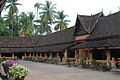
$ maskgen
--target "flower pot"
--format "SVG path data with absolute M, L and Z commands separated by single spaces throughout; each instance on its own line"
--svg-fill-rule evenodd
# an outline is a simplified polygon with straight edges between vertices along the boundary
M 15 80 L 24 80 L 25 77 L 20 77 L 22 78 L 15 78 Z
M 10 78 L 9 71 L 9 67 L 7 65 L 3 65 L 3 68 L 7 78 Z
M 3 65 L 4 72 L 7 74 L 9 71 L 9 67 L 5 65 Z

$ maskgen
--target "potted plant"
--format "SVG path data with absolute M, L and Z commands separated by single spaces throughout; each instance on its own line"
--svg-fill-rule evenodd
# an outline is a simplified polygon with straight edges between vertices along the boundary
M 86 61 L 83 57 L 81 60 L 80 58 L 79 64 L 79 68 L 84 68 L 85 63 L 86 65 Z
M 66 61 L 68 65 L 68 67 L 71 67 L 70 59 L 68 58 L 67 57 Z
M 58 64 L 59 60 L 58 58 L 53 58 L 54 63 L 57 64 Z
M 7 61 L 3 61 L 2 64 L 3 68 L 5 73 L 8 78 L 10 77 L 8 73 L 9 71 L 9 67 L 10 67 L 14 64 L 19 64 L 18 61 L 12 60 L 5 60 Z
M 17 64 L 12 64 L 14 65 L 9 68 L 9 73 L 11 77 L 15 78 L 15 80 L 24 80 L 25 76 L 27 76 L 29 72 L 29 69 L 21 65 Z

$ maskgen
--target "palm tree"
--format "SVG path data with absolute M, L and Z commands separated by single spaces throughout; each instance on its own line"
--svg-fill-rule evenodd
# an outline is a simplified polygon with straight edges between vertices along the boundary
M 6 6 L 6 9 L 10 8 L 9 9 L 9 13 L 8 11 L 9 15 L 12 15 L 16 13 L 17 15 L 18 11 L 17 5 L 23 5 L 19 3 L 16 2 L 19 0 L 8 0 L 5 2 L 9 4 Z
M 41 4 L 38 2 L 34 4 L 34 8 L 36 8 L 37 18 L 38 21 L 38 17 L 40 6 Z
M 22 12 L 24 13 L 20 14 L 20 23 L 21 27 L 20 28 L 20 32 L 18 33 L 26 35 L 32 35 L 33 30 L 34 26 L 32 21 L 33 17 L 33 14 L 32 17 L 30 12 L 29 17 L 26 13 Z
M 56 6 L 55 8 L 56 4 L 52 4 L 52 2 L 50 1 L 46 1 L 46 3 L 45 4 L 41 4 L 41 6 L 42 12 L 40 13 L 42 17 L 41 16 L 42 19 L 41 20 L 45 23 L 52 23 L 53 19 L 54 20 L 56 12 L 56 10 L 55 12 Z
M 4 16 L 7 28 L 9 29 L 10 32 L 11 30 L 12 36 L 18 36 L 18 32 L 19 22 L 18 18 L 19 20 L 18 16 L 12 15 L 8 15 L 10 14 Z
M 6 25 L 6 23 L 4 19 L 5 18 L 0 17 L 0 36 L 7 36 L 11 35 L 9 30 Z
M 52 28 L 50 27 L 51 26 L 45 23 L 40 23 L 42 24 L 38 25 L 39 26 L 38 31 L 41 35 L 46 34 L 51 34 L 52 32 Z
M 43 22 L 43 19 L 42 21 L 40 17 L 40 19 L 41 20 L 35 20 L 35 22 L 38 22 L 40 24 L 38 25 L 34 25 L 38 28 L 37 29 L 35 33 L 36 35 L 41 34 L 41 35 L 46 34 L 51 34 L 52 33 L 52 29 L 50 25 L 50 23 L 47 23 Z M 41 17 L 42 17 L 43 16 L 39 16 Z
M 55 31 L 59 30 L 66 29 L 68 25 L 68 22 L 70 22 L 70 20 L 65 20 L 66 17 L 68 17 L 68 15 L 66 15 L 65 16 L 64 11 L 58 11 L 57 14 L 59 14 L 55 16 L 57 20 L 58 21 L 53 22 L 56 23 L 54 30 L 57 30 Z

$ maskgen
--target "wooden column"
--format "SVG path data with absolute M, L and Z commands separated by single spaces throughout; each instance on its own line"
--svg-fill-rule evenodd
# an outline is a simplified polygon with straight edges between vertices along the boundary
M 52 53 L 50 53 L 51 58 L 52 57 Z
M 107 61 L 107 66 L 110 66 L 110 62 L 111 56 L 110 50 L 106 49 L 108 50 L 105 50 L 106 57 Z
M 33 54 L 32 52 L 33 56 L 34 58 L 35 56 L 34 52 Z
M 36 57 L 38 57 L 38 53 L 36 53 Z
M 24 56 L 26 57 L 26 52 Z
M 92 64 L 93 56 L 92 52 L 93 51 L 89 50 L 89 64 Z
M 67 52 L 67 48 L 64 53 L 64 61 L 66 62 L 67 57 L 68 59 L 67 55 L 68 53 Z
M 42 53 L 40 53 L 40 57 L 42 57 Z
M 79 62 L 78 61 L 78 54 L 76 49 L 75 51 L 75 60 L 76 58 L 75 63 Z
M 57 58 L 59 58 L 59 52 L 57 52 L 56 56 L 57 54 Z
M 29 57 L 31 57 L 31 53 L 29 53 Z
M 56 53 L 58 54 L 56 54 L 58 59 L 59 59 L 59 63 L 60 61 L 59 52 Z

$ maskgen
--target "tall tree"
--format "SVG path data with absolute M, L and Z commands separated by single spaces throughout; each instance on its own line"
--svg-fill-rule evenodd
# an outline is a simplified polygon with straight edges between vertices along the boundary
M 57 20 L 53 23 L 57 23 L 56 24 L 54 28 L 54 30 L 57 30 L 55 31 L 59 30 L 66 29 L 68 25 L 68 22 L 70 22 L 70 20 L 65 20 L 66 17 L 68 17 L 68 15 L 66 15 L 65 16 L 64 11 L 58 11 L 56 16 L 55 16 Z
M 10 36 L 11 34 L 11 33 L 8 28 L 7 29 L 6 23 L 4 19 L 5 18 L 0 17 L 0 36 Z
M 9 13 L 8 11 L 9 15 L 12 15 L 18 12 L 17 4 L 18 5 L 23 5 L 19 3 L 16 2 L 19 0 L 8 0 L 5 2 L 9 4 L 6 6 L 6 9 L 9 9 Z
M 34 8 L 36 8 L 37 20 L 38 20 L 39 11 L 40 7 L 41 4 L 38 2 L 34 4 Z
M 18 32 L 19 22 L 18 18 L 19 20 L 18 16 L 14 15 L 8 15 L 10 14 L 4 16 L 7 28 L 10 30 L 12 35 L 10 36 L 18 36 Z
M 26 13 L 22 12 L 24 13 L 20 14 L 20 23 L 21 27 L 20 28 L 20 32 L 18 33 L 26 35 L 32 35 L 34 26 L 32 21 L 33 17 L 33 14 L 31 17 L 31 13 L 29 13 L 29 17 Z
M 18 2 L 17 4 L 18 0 L 8 0 L 6 1 L 7 5 L 6 3 L 6 9 L 9 9 L 8 13 L 9 17 L 9 26 L 12 31 L 12 36 L 18 36 L 18 26 L 19 28 L 18 19 L 19 19 L 17 15 L 18 11 L 17 5 L 18 6 L 19 5 L 23 5 L 19 3 Z
M 52 2 L 50 1 L 46 1 L 46 3 L 45 4 L 41 4 L 41 6 L 42 12 L 40 13 L 42 17 L 41 17 L 43 22 L 46 23 L 52 23 L 53 19 L 54 20 L 56 12 L 55 10 L 56 8 L 56 4 L 52 4 Z

